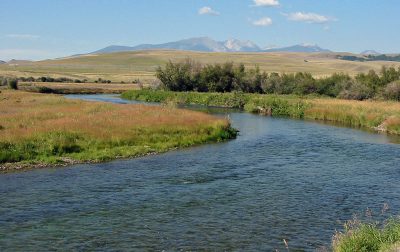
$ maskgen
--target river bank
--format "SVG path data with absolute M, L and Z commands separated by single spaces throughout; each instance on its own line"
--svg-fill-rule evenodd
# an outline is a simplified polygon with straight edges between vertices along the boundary
M 165 107 L 138 105 L 125 105 L 75 100 L 69 100 L 58 95 L 38 94 L 20 91 L 3 90 L 0 95 L 0 172 L 20 169 L 35 168 L 51 166 L 64 166 L 69 164 L 99 162 L 121 158 L 136 157 L 205 143 L 222 141 L 236 137 L 236 131 L 232 129 L 228 120 L 194 111 Z
M 400 103 L 387 101 L 360 101 L 313 97 L 303 97 L 288 95 L 272 95 L 256 94 L 234 93 L 209 93 L 187 92 L 153 91 L 155 90 L 133 90 L 122 93 L 122 98 L 150 102 L 157 102 L 187 104 L 196 104 L 210 106 L 217 106 L 237 108 L 242 108 L 249 112 L 265 114 L 265 115 L 278 116 L 311 120 L 315 120 L 339 123 L 343 125 L 358 128 L 362 127 L 379 132 L 384 132 L 390 134 L 400 135 Z

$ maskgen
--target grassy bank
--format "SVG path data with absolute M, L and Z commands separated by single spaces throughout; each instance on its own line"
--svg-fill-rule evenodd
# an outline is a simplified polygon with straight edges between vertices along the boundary
M 154 90 L 132 90 L 122 94 L 123 98 L 128 99 L 155 102 L 174 102 L 188 104 L 197 104 L 211 106 L 220 106 L 238 108 L 243 108 L 249 112 L 261 113 L 276 116 L 282 116 L 296 118 L 334 122 L 353 127 L 363 127 L 392 134 L 400 134 L 400 102 L 368 101 L 359 101 L 309 97 L 303 97 L 283 95 L 267 95 L 255 94 L 233 93 L 208 93 L 186 92 L 152 91 Z
M 126 157 L 133 157 L 153 153 L 164 152 L 171 149 L 189 146 L 209 142 L 216 142 L 235 137 L 237 133 L 230 126 L 229 121 L 198 112 L 164 107 L 137 105 L 122 105 L 97 102 L 88 102 L 76 100 L 68 100 L 60 96 L 45 94 L 37 94 L 19 91 L 2 90 L 0 96 L 0 170 L 13 169 L 17 167 L 28 167 L 34 164 L 57 164 L 81 162 L 94 162 Z
M 394 218 L 382 223 L 363 223 L 357 220 L 348 221 L 345 225 L 345 231 L 342 233 L 337 233 L 333 239 L 333 251 L 336 252 L 364 251 L 373 252 L 394 252 L 400 250 L 400 218 Z

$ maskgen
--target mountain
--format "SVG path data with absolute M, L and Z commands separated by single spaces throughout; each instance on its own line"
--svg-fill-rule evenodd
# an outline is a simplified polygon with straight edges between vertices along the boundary
M 360 53 L 362 55 L 378 55 L 382 54 L 374 50 L 366 50 Z
M 319 52 L 331 52 L 330 50 L 321 48 L 317 45 L 303 44 L 299 44 L 301 45 L 296 45 L 288 47 L 276 48 L 275 48 L 264 50 L 264 52 L 304 52 L 308 53 Z
M 261 51 L 261 49 L 258 45 L 253 42 L 248 40 L 246 41 L 242 41 L 235 39 L 230 39 L 225 41 L 224 40 L 223 44 L 227 50 L 227 51 L 236 52 L 256 52 Z
M 33 62 L 29 60 L 19 60 L 13 59 L 11 60 L 7 62 L 5 62 L 9 65 L 20 65 L 29 64 Z
M 231 39 L 223 41 L 216 41 L 208 37 L 199 37 L 195 38 L 192 38 L 160 44 L 143 44 L 135 46 L 126 46 L 112 45 L 88 54 L 97 54 L 132 51 L 161 49 L 182 50 L 190 51 L 211 52 L 308 52 L 306 53 L 315 52 L 331 52 L 330 50 L 324 49 L 316 45 L 303 44 L 280 48 L 273 48 L 263 49 L 253 42 L 248 40 L 244 41 L 236 39 Z
M 5 64 L 7 62 L 0 60 L 0 64 Z
M 122 46 L 112 45 L 91 53 L 92 54 L 110 53 L 114 52 L 135 51 L 139 50 L 162 49 L 185 50 L 191 51 L 214 52 L 257 52 L 262 50 L 254 43 L 250 41 L 242 41 L 235 39 L 231 39 L 224 41 L 216 41 L 210 38 L 206 37 L 200 37 L 198 38 L 193 38 L 181 40 L 174 42 L 165 43 L 161 44 L 143 44 L 131 47 L 129 46 Z

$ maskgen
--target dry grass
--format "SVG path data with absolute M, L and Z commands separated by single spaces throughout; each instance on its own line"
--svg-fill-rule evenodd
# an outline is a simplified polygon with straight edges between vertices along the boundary
M 311 105 L 305 112 L 305 117 L 309 119 L 314 119 L 328 121 L 339 122 L 348 125 L 358 127 L 367 127 L 373 129 L 384 131 L 394 134 L 400 134 L 400 102 L 380 101 L 361 101 L 332 99 L 310 99 L 309 101 Z
M 242 62 L 248 67 L 253 67 L 257 65 L 263 70 L 270 72 L 281 72 L 292 73 L 302 71 L 310 72 L 315 76 L 325 76 L 337 72 L 343 72 L 352 75 L 362 72 L 366 72 L 372 69 L 379 71 L 383 65 L 399 67 L 400 62 L 354 62 L 335 59 L 336 54 L 332 53 L 215 53 L 181 51 L 154 50 L 152 51 L 146 51 L 126 52 L 72 57 L 54 60 L 47 60 L 36 62 L 10 66 L 4 64 L 0 66 L 0 75 L 18 76 L 22 76 L 26 77 L 31 76 L 38 77 L 42 76 L 61 77 L 65 77 L 94 80 L 98 78 L 109 79 L 115 81 L 121 81 L 130 82 L 135 79 L 139 79 L 145 83 L 150 83 L 154 78 L 155 69 L 159 66 L 163 66 L 169 60 L 176 61 L 180 61 L 188 57 L 205 64 L 223 63 L 230 61 L 237 63 Z
M 154 152 L 165 151 L 169 149 L 211 141 L 216 141 L 231 137 L 225 134 L 229 131 L 229 121 L 199 112 L 163 107 L 139 105 L 123 105 L 75 100 L 68 100 L 60 96 L 54 95 L 36 94 L 18 91 L 1 91 L 0 96 L 0 143 L 3 147 L 0 152 L 3 162 L 18 161 L 32 161 L 53 162 L 58 161 L 57 157 L 67 157 L 79 160 L 103 160 L 118 157 L 134 156 Z

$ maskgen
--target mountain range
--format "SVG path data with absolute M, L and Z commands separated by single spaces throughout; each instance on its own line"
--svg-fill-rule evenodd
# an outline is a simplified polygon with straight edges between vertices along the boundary
M 374 50 L 366 50 L 360 53 L 362 55 L 378 55 L 382 54 Z
M 112 45 L 93 52 L 88 54 L 97 54 L 119 52 L 136 51 L 140 50 L 163 49 L 181 50 L 205 52 L 330 52 L 330 50 L 324 49 L 316 45 L 312 45 L 304 44 L 287 47 L 267 49 L 263 49 L 253 42 L 248 40 L 247 41 L 243 41 L 236 39 L 231 39 L 223 41 L 217 41 L 207 37 L 199 37 L 197 38 L 192 38 L 171 42 L 159 44 L 143 44 L 135 46 L 126 46 Z

